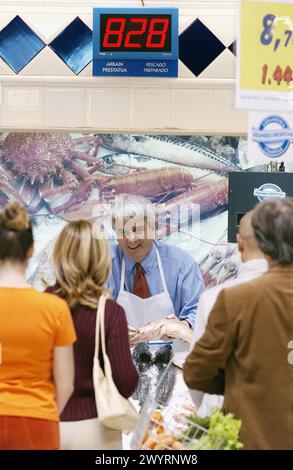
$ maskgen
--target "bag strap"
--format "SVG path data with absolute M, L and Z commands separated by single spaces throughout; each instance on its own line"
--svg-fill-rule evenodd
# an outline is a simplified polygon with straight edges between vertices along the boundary
M 104 361 L 104 365 L 108 358 L 107 358 L 105 342 L 105 307 L 106 299 L 104 295 L 103 297 L 100 301 L 101 305 L 101 311 L 99 320 L 100 320 L 101 333 L 102 353 Z
M 107 300 L 110 296 L 106 293 L 100 295 L 97 311 L 96 324 L 96 330 L 95 353 L 95 359 L 100 365 L 99 360 L 99 355 L 100 337 L 101 335 L 102 353 L 104 365 L 104 374 L 109 376 L 112 375 L 112 371 L 109 359 L 107 355 L 106 349 L 105 332 L 105 305 Z
M 100 331 L 101 329 L 103 359 L 104 357 L 105 346 L 104 327 L 104 322 L 105 304 L 108 297 L 108 296 L 103 293 L 102 293 L 99 299 L 96 317 L 96 324 L 95 345 L 95 355 L 94 357 L 99 361 Z M 104 342 L 104 346 L 103 348 L 103 344 Z

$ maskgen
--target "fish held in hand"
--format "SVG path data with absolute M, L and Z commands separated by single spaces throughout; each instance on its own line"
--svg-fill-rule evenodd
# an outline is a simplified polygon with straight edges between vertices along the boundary
M 153 321 L 138 329 L 137 334 L 130 336 L 130 344 L 134 345 L 140 342 L 157 340 L 166 339 L 179 339 L 191 343 L 192 337 L 191 331 L 185 322 L 178 320 L 176 316 L 170 316 L 163 319 Z

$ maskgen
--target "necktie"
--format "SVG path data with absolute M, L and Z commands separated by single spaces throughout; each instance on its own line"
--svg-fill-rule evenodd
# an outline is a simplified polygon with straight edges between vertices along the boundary
M 136 269 L 136 273 L 134 278 L 133 293 L 134 294 L 144 299 L 150 297 L 150 293 L 147 281 L 144 274 L 143 269 L 140 263 L 136 263 L 135 265 Z

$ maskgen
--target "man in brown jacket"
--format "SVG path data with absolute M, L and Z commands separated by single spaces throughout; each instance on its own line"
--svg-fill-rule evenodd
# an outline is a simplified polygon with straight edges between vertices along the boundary
M 186 384 L 191 388 L 214 394 L 224 394 L 224 411 L 232 413 L 242 420 L 240 438 L 246 449 L 293 449 L 293 365 L 289 359 L 289 342 L 293 340 L 293 199 L 283 199 L 266 201 L 258 205 L 254 210 L 252 224 L 255 236 L 261 249 L 267 257 L 270 267 L 268 272 L 255 280 L 222 291 L 210 315 L 205 333 L 195 346 L 186 361 L 183 372 Z

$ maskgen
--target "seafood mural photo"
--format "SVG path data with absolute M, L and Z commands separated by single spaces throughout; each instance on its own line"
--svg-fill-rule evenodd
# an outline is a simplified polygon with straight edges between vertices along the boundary
M 112 202 L 120 194 L 133 194 L 142 195 L 152 200 L 158 221 L 164 220 L 164 231 L 158 226 L 157 237 L 188 251 L 200 265 L 207 287 L 236 275 L 239 262 L 236 247 L 226 243 L 227 222 L 228 172 L 246 170 L 248 166 L 246 155 L 247 141 L 241 137 L 201 136 L 131 135 L 107 134 L 103 135 L 72 133 L 34 132 L 30 133 L 10 132 L 0 134 L 0 208 L 8 201 L 16 198 L 28 208 L 33 221 L 36 250 L 28 270 L 28 279 L 36 288 L 42 290 L 46 284 L 54 282 L 50 261 L 55 239 L 68 221 L 83 218 L 94 220 L 98 216 L 96 208 Z M 176 217 L 182 207 L 187 208 L 180 216 L 180 225 Z M 110 238 L 116 239 L 112 232 Z

